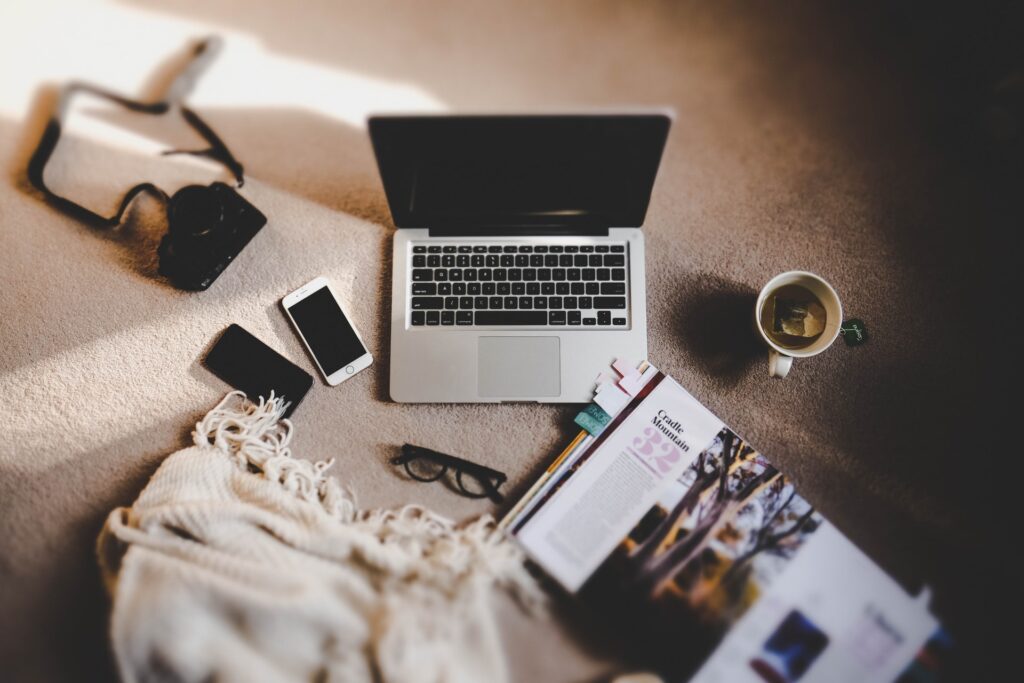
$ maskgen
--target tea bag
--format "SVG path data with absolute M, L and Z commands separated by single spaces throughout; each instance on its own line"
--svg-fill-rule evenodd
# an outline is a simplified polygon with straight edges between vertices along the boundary
M 847 345 L 852 346 L 860 345 L 868 341 L 868 334 L 864 321 L 854 318 L 843 322 L 840 329 L 840 333 L 843 337 Z
M 820 302 L 815 299 L 798 299 L 781 296 L 776 296 L 773 301 L 773 328 L 775 332 L 795 337 L 808 338 L 817 337 L 825 330 L 826 312 Z

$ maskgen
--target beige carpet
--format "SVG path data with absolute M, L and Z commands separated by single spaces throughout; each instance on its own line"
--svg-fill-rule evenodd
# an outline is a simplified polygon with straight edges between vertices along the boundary
M 315 3 L 302 9 L 263 0 L 209 3 L 162 0 L 142 3 L 9 3 L 0 8 L 0 154 L 6 174 L 0 186 L 0 375 L 5 397 L 0 442 L 0 676 L 16 682 L 110 677 L 105 643 L 105 603 L 92 556 L 92 544 L 108 509 L 131 502 L 164 455 L 184 444 L 191 426 L 227 389 L 198 363 L 218 331 L 235 321 L 316 374 L 277 306 L 281 295 L 321 273 L 338 284 L 377 361 L 371 370 L 336 389 L 317 382 L 296 414 L 296 453 L 312 458 L 338 457 L 335 473 L 373 507 L 418 502 L 461 519 L 493 508 L 455 496 L 443 486 L 410 483 L 386 461 L 406 441 L 465 456 L 509 473 L 511 492 L 526 488 L 572 431 L 570 406 L 400 406 L 387 400 L 391 226 L 360 117 L 375 109 L 519 110 L 538 107 L 671 105 L 678 113 L 647 220 L 650 357 L 802 484 L 805 495 L 906 585 L 934 584 L 942 614 L 973 646 L 996 584 L 988 477 L 962 459 L 987 447 L 978 413 L 984 355 L 955 326 L 972 324 L 985 281 L 971 273 L 991 223 L 979 200 L 981 184 L 949 137 L 954 81 L 935 74 L 950 64 L 935 57 L 939 28 L 913 13 L 824 9 L 816 3 L 742 6 L 705 3 Z M 154 206 L 140 206 L 141 227 L 116 235 L 99 234 L 55 212 L 25 187 L 22 170 L 48 95 L 37 86 L 75 75 L 135 93 L 153 80 L 153 70 L 194 34 L 224 33 L 227 46 L 194 99 L 244 163 L 251 177 L 245 194 L 269 216 L 269 224 L 207 293 L 187 295 L 153 275 Z M 796 268 L 814 270 L 833 282 L 850 314 L 866 320 L 873 340 L 854 350 L 840 343 L 819 358 L 797 362 L 789 380 L 771 380 L 747 324 L 755 291 L 775 273 Z M 503 625 L 517 681 L 592 681 L 618 669 L 618 635 L 579 606 L 565 605 L 553 623 L 534 622 L 507 606 Z M 54 175 L 106 203 L 142 172 L 169 183 L 177 177 L 145 160 L 83 141 L 66 147 Z M 112 122 L 143 131 L 148 123 L 108 116 Z

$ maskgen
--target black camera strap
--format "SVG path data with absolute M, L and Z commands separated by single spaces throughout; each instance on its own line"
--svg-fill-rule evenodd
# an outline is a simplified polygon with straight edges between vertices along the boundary
M 224 165 L 234 176 L 237 187 L 244 185 L 244 169 L 221 139 L 195 111 L 181 104 L 181 100 L 191 87 L 219 46 L 219 39 L 208 38 L 196 43 L 185 69 L 171 83 L 164 98 L 153 102 L 139 102 L 91 84 L 75 81 L 61 88 L 52 114 L 40 141 L 29 162 L 27 172 L 30 183 L 44 194 L 49 202 L 78 219 L 98 227 L 113 228 L 121 224 L 125 212 L 137 196 L 144 193 L 154 196 L 166 204 L 168 200 L 167 194 L 153 183 L 146 182 L 135 185 L 126 192 L 116 212 L 111 217 L 106 217 L 52 191 L 45 182 L 45 167 L 57 146 L 62 132 L 64 117 L 75 94 L 84 93 L 113 102 L 133 112 L 151 115 L 163 115 L 176 110 L 188 125 L 205 140 L 209 147 L 197 150 L 166 150 L 163 155 L 186 154 L 209 158 Z

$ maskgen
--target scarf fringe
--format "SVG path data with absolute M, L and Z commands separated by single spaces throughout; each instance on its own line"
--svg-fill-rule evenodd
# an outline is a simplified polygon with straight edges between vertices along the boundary
M 396 510 L 381 509 L 359 511 L 353 493 L 327 474 L 335 459 L 313 462 L 293 457 L 289 446 L 293 427 L 291 421 L 282 417 L 287 405 L 282 397 L 273 395 L 254 404 L 239 390 L 227 394 L 196 426 L 193 436 L 196 446 L 213 446 L 229 456 L 240 469 L 276 482 L 298 498 L 321 507 L 329 515 L 342 523 L 357 525 L 377 538 L 387 552 L 364 558 L 367 562 L 393 570 L 395 551 L 406 560 L 421 560 L 438 569 L 445 567 L 457 578 L 479 571 L 509 588 L 522 605 L 534 613 L 544 598 L 525 566 L 522 551 L 509 541 L 491 515 L 484 515 L 462 526 L 421 506 L 408 505 Z
M 288 405 L 281 396 L 276 398 L 272 390 L 268 400 L 261 397 L 258 404 L 248 400 L 242 391 L 232 391 L 197 424 L 192 436 L 197 446 L 212 445 L 230 456 L 238 467 L 254 473 L 262 473 L 265 479 L 277 482 L 286 490 L 303 500 L 321 505 L 327 513 L 343 522 L 352 522 L 356 513 L 356 503 L 353 493 L 342 489 L 327 473 L 334 463 L 334 459 L 312 462 L 292 457 L 290 445 L 293 427 L 291 421 L 282 417 Z

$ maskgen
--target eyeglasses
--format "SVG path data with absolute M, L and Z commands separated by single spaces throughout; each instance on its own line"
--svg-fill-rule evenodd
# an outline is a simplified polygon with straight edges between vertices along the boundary
M 508 479 L 504 473 L 460 458 L 409 444 L 403 444 L 402 453 L 391 460 L 392 464 L 403 465 L 408 475 L 417 481 L 426 482 L 437 481 L 448 472 L 449 468 L 455 471 L 455 480 L 460 494 L 470 498 L 488 498 L 497 503 L 501 503 L 504 499 L 498 488 Z

